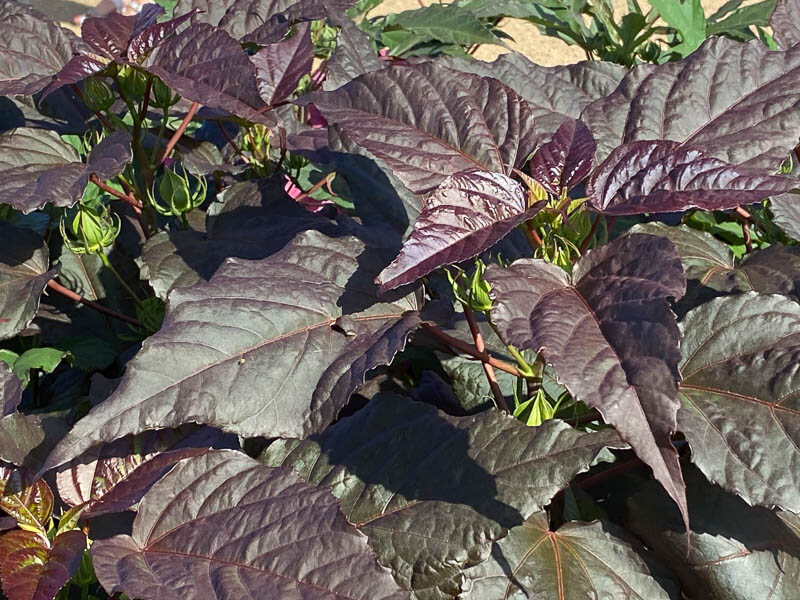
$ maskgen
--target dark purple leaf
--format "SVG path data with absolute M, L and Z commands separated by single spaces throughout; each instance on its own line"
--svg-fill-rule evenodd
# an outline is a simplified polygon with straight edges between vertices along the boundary
M 130 534 L 94 542 L 91 552 L 97 578 L 109 594 L 122 592 L 132 597 L 172 600 L 187 598 L 222 599 L 241 598 L 329 598 L 333 600 L 373 600 L 408 598 L 375 559 L 363 536 L 346 522 L 333 495 L 327 490 L 310 486 L 289 470 L 266 467 L 238 452 L 217 451 L 182 461 L 144 496 Z
M 6 416 L 14 412 L 20 403 L 24 389 L 21 380 L 14 375 L 10 367 L 4 362 L 0 361 L 0 402 L 2 402 L 2 416 Z
M 507 174 L 512 167 L 520 167 L 535 147 L 538 139 L 531 110 L 527 102 L 512 90 L 496 80 L 456 72 L 431 63 L 414 66 L 395 66 L 360 76 L 336 91 L 311 93 L 304 101 L 315 105 L 330 124 L 338 124 L 349 138 L 386 163 L 398 178 L 413 192 L 420 193 L 433 190 L 448 176 L 474 169 Z
M 334 419 L 369 370 L 389 363 L 420 323 L 415 296 L 376 300 L 375 274 L 386 264 L 380 249 L 369 247 L 352 237 L 328 238 L 316 232 L 303 232 L 280 251 L 261 261 L 229 259 L 210 280 L 188 288 L 176 288 L 170 293 L 167 314 L 160 331 L 146 340 L 114 393 L 80 420 L 50 457 L 47 469 L 67 462 L 97 443 L 112 441 L 124 435 L 197 421 L 248 437 L 304 436 L 321 430 Z
M 397 258 L 381 272 L 376 280 L 382 292 L 413 282 L 442 266 L 463 261 L 478 255 L 504 237 L 519 224 L 532 217 L 542 208 L 543 202 L 530 207 L 527 188 L 503 174 L 472 171 L 448 177 L 428 198 Z
M 17 530 L 1 535 L 0 540 L 0 573 L 4 595 L 11 600 L 52 600 L 61 589 L 77 571 L 87 546 L 86 537 L 82 531 L 72 530 L 59 534 L 50 542 L 46 536 L 29 531 Z
M 495 300 L 492 318 L 506 342 L 520 348 L 540 352 L 575 399 L 597 409 L 631 446 L 641 460 L 651 467 L 657 480 L 662 484 L 687 520 L 685 492 L 677 454 L 670 437 L 676 430 L 676 416 L 679 405 L 677 390 L 680 335 L 674 314 L 670 310 L 666 299 L 683 297 L 686 284 L 680 260 L 669 240 L 645 234 L 630 234 L 587 253 L 576 263 L 571 277 L 556 267 L 541 260 L 521 259 L 505 270 L 494 265 L 487 268 L 486 278 L 491 284 Z
M 81 25 L 81 38 L 97 53 L 113 60 L 125 56 L 127 51 L 129 42 L 140 16 L 136 15 L 127 16 L 115 11 L 106 16 L 100 17 L 87 17 Z M 156 20 L 154 18 L 148 25 Z
M 42 292 L 47 284 L 58 272 L 58 267 L 49 271 L 49 255 L 48 248 L 39 235 L 28 229 L 17 228 L 6 222 L 0 222 L 0 316 L 0 339 L 7 339 L 13 337 L 28 326 L 33 319 L 38 308 Z
M 108 65 L 92 57 L 83 55 L 76 55 L 71 58 L 49 83 L 42 93 L 42 98 L 46 98 L 55 91 L 65 86 L 75 84 L 105 69 Z
M 62 141 L 56 132 L 40 129 L 20 128 L 0 135 L 0 178 L 4 184 L 0 190 L 0 203 L 6 203 L 26 214 L 39 209 L 50 203 L 59 207 L 73 206 L 82 196 L 91 174 L 95 173 L 104 180 L 119 174 L 131 160 L 130 135 L 125 132 L 117 132 L 109 135 L 91 151 L 87 163 L 83 163 L 74 148 Z
M 781 507 L 794 512 L 800 512 L 800 395 L 800 305 L 783 296 L 748 293 L 713 300 L 691 311 L 682 322 L 681 407 L 678 416 L 679 427 L 690 444 L 692 460 L 711 482 L 739 495 L 750 504 Z
M 24 466 L 32 471 L 39 469 L 51 451 L 67 432 L 70 426 L 68 415 L 63 412 L 36 414 L 25 414 L 16 412 L 0 418 L 0 460 L 20 466 Z
M 769 22 L 772 33 L 779 47 L 785 51 L 800 42 L 800 1 L 796 0 L 778 0 Z
M 567 120 L 558 129 L 551 140 L 537 149 L 530 161 L 530 168 L 531 176 L 547 190 L 557 196 L 561 194 L 563 190 L 570 190 L 587 176 L 591 170 L 595 147 L 595 143 L 591 133 L 584 123 L 574 120 Z
M 327 64 L 327 73 L 322 87 L 326 90 L 334 90 L 360 75 L 382 69 L 386 65 L 375 53 L 367 36 L 348 18 L 336 19 L 335 24 L 340 28 L 336 42 L 336 46 Z
M 758 39 L 744 44 L 724 37 L 711 37 L 697 50 L 683 60 L 659 65 L 641 64 L 629 72 L 615 92 L 593 103 L 583 111 L 581 118 L 589 127 L 598 145 L 595 164 L 600 164 L 619 146 L 642 140 L 668 140 L 684 144 L 731 165 L 762 169 L 767 173 L 774 173 L 797 144 L 800 133 L 800 95 L 795 93 L 800 70 L 800 45 L 785 52 L 772 52 Z
M 0 464 L 0 509 L 14 517 L 19 523 L 38 530 L 42 535 L 46 534 L 54 503 L 54 497 L 48 484 L 42 479 L 34 480 L 27 469 Z
M 592 61 L 549 67 L 538 65 L 519 53 L 512 52 L 501 56 L 491 63 L 448 56 L 439 57 L 436 61 L 449 68 L 499 80 L 522 96 L 528 102 L 536 122 L 536 128 L 540 135 L 554 134 L 560 125 L 568 119 L 578 119 L 583 109 L 594 101 L 604 97 L 613 92 L 627 71 L 622 65 L 608 62 Z
M 236 183 L 219 197 L 224 200 L 223 208 L 215 215 L 208 214 L 205 234 L 195 231 L 161 232 L 148 240 L 143 248 L 142 261 L 142 276 L 147 279 L 159 297 L 164 298 L 172 287 L 185 287 L 210 278 L 227 257 L 253 259 L 265 258 L 279 250 L 299 232 L 314 229 L 333 235 L 339 230 L 336 223 L 306 210 L 283 191 L 283 182 L 279 177 L 270 179 Z
M 777 225 L 789 236 L 794 239 L 800 241 L 800 194 L 785 193 L 774 197 L 770 200 L 769 209 L 774 218 L 773 221 Z
M 720 210 L 757 202 L 796 187 L 797 180 L 787 177 L 772 175 L 762 169 L 732 165 L 711 156 L 696 148 L 665 140 L 631 142 L 618 147 L 592 174 L 587 187 L 591 208 L 608 215 L 676 212 L 694 208 Z
M 520 524 L 543 506 L 577 474 L 610 456 L 606 448 L 624 445 L 613 431 L 586 434 L 579 432 L 560 421 L 551 420 L 538 427 L 528 427 L 516 419 L 493 409 L 468 417 L 452 417 L 429 405 L 394 395 L 377 396 L 353 416 L 338 421 L 319 436 L 306 440 L 276 440 L 261 457 L 270 466 L 287 466 L 298 471 L 305 480 L 329 488 L 339 499 L 347 520 L 368 536 L 380 562 L 393 570 L 396 580 L 422 598 L 450 598 L 458 594 L 463 568 L 480 563 L 488 557 L 492 542 L 504 536 L 509 528 Z
M 680 595 L 667 570 L 651 560 L 645 560 L 641 546 L 628 533 L 606 520 L 587 523 L 573 521 L 566 523 L 555 531 L 551 531 L 547 513 L 538 513 L 521 525 L 511 530 L 508 535 L 497 543 L 490 558 L 485 562 L 465 571 L 466 580 L 460 600 L 485 600 L 491 598 L 577 599 L 601 598 L 634 600 L 678 600 Z
M 146 59 L 142 67 L 161 78 L 172 89 L 188 100 L 197 102 L 211 108 L 221 109 L 249 121 L 272 125 L 274 120 L 264 113 L 268 107 L 260 98 L 255 75 L 255 68 L 241 45 L 224 31 L 202 23 L 190 26 L 180 34 L 167 39 Z
M 314 49 L 310 34 L 310 24 L 299 25 L 296 32 L 290 39 L 267 45 L 250 58 L 255 68 L 255 74 L 259 92 L 262 100 L 269 105 L 273 105 L 290 97 L 302 77 L 310 72 L 314 56 Z
M 195 14 L 190 12 L 179 17 L 160 23 L 150 23 L 149 20 L 141 20 L 137 22 L 127 48 L 127 59 L 133 62 L 140 62 L 145 56 L 179 28 L 182 24 L 190 19 Z M 143 7 L 142 15 L 147 8 L 154 7 L 159 7 L 155 4 L 151 4 Z M 147 26 L 142 28 L 143 23 L 149 23 Z
M 183 431 L 177 430 L 151 431 L 135 436 L 128 436 L 112 443 L 94 447 L 57 474 L 56 480 L 59 497 L 70 506 L 83 506 L 82 516 L 89 517 L 124 511 L 134 504 L 175 464 L 184 458 L 201 454 L 224 439 L 218 429 L 187 426 Z
M 194 23 L 206 23 L 222 29 L 235 39 L 244 42 L 250 41 L 264 43 L 264 32 L 279 23 L 288 21 L 324 19 L 329 13 L 345 10 L 354 0 L 179 0 L 173 11 L 175 18 L 197 9 L 198 13 L 194 19 Z
M 73 53 L 71 42 L 66 31 L 38 11 L 34 10 L 25 3 L 11 0 L 0 0 L 0 83 L 0 95 L 24 94 L 31 95 L 43 89 L 70 59 Z

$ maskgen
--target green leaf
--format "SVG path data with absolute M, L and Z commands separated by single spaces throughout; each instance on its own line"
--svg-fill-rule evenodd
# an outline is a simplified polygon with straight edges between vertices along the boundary
M 15 360 L 12 366 L 13 373 L 27 385 L 31 369 L 40 369 L 51 374 L 63 359 L 71 356 L 67 351 L 55 348 L 35 348 L 26 351 Z
M 387 17 L 387 25 L 400 27 L 418 35 L 431 37 L 442 42 L 461 45 L 486 44 L 494 44 L 503 45 L 502 41 L 469 11 L 454 4 L 432 4 L 423 8 L 401 12 Z
M 681 35 L 682 43 L 672 49 L 677 52 L 682 56 L 686 56 L 695 50 L 706 39 L 706 21 L 704 11 L 700 0 L 651 0 L 651 5 L 658 11 L 662 18 L 670 26 L 678 30 Z
M 467 582 L 458 600 L 482 600 L 499 598 L 518 600 L 542 600 L 596 598 L 639 600 L 677 600 L 680 596 L 676 586 L 670 579 L 667 571 L 645 555 L 640 545 L 623 530 L 605 521 L 592 523 L 570 522 L 555 531 L 550 530 L 546 513 L 538 513 L 521 525 L 512 529 L 506 537 L 495 544 L 490 558 L 485 562 L 466 571 Z
M 727 14 L 725 18 L 721 20 L 715 20 L 709 19 L 707 26 L 706 33 L 709 36 L 714 35 L 733 34 L 754 26 L 765 27 L 769 25 L 769 21 L 775 7 L 777 0 L 764 0 L 756 4 L 753 4 L 739 8 Z
M 784 297 L 749 292 L 710 301 L 688 313 L 681 325 L 683 335 L 680 391 L 681 407 L 678 414 L 678 430 L 683 432 L 690 445 L 692 460 L 711 482 L 739 495 L 751 504 L 780 507 L 800 513 L 800 305 Z

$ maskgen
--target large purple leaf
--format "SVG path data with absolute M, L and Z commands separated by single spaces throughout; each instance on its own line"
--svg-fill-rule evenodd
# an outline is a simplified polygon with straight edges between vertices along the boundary
M 230 258 L 210 281 L 171 291 L 166 318 L 160 331 L 146 340 L 140 353 L 131 361 L 117 390 L 78 423 L 47 459 L 50 468 L 75 458 L 96 443 L 112 441 L 123 435 L 199 421 L 247 437 L 305 436 L 329 425 L 371 368 L 389 363 L 420 323 L 415 296 L 376 300 L 376 287 L 372 280 L 385 263 L 379 249 L 368 247 L 353 237 L 328 238 L 316 232 L 305 232 L 276 254 L 257 262 Z
M 26 214 L 42 208 L 49 203 L 59 207 L 73 206 L 82 196 L 91 174 L 96 174 L 103 180 L 113 177 L 120 173 L 132 159 L 129 133 L 117 132 L 109 135 L 92 150 L 86 163 L 81 162 L 80 157 L 73 147 L 62 141 L 57 133 L 47 130 L 28 128 L 20 128 L 0 135 L 0 180 L 4 181 L 0 193 L 0 203 L 6 203 Z
M 273 105 L 286 99 L 294 92 L 300 79 L 311 71 L 314 54 L 314 49 L 310 34 L 310 25 L 306 23 L 298 26 L 296 33 L 289 39 L 265 46 L 250 58 L 255 68 L 255 74 L 259 92 L 262 100 L 269 105 Z
M 592 61 L 549 67 L 538 65 L 519 53 L 512 52 L 501 56 L 491 63 L 448 56 L 440 57 L 437 62 L 453 69 L 499 80 L 517 92 L 528 102 L 536 122 L 537 131 L 542 135 L 553 134 L 566 119 L 578 119 L 583 109 L 594 101 L 604 97 L 613 92 L 627 71 L 622 65 L 599 61 Z
M 417 193 L 434 190 L 447 176 L 474 169 L 508 174 L 511 167 L 520 167 L 535 147 L 538 139 L 530 106 L 523 98 L 497 80 L 456 72 L 431 63 L 413 66 L 397 66 L 362 75 L 335 91 L 313 93 L 304 102 L 313 103 L 330 123 L 337 123 L 348 137 L 386 163 L 408 188 Z
M 800 195 L 791 193 L 787 193 L 776 196 L 770 200 L 769 209 L 773 216 L 774 223 L 780 227 L 787 235 L 796 240 L 800 241 Z
M 4 595 L 11 600 L 52 600 L 78 569 L 87 545 L 86 537 L 82 531 L 74 530 L 59 534 L 50 542 L 46 536 L 29 531 L 17 530 L 1 535 L 0 540 L 0 574 Z
M 261 456 L 270 466 L 290 466 L 312 483 L 329 487 L 339 499 L 347 519 L 367 536 L 381 563 L 391 568 L 398 582 L 421 598 L 451 598 L 459 592 L 463 568 L 479 563 L 488 557 L 492 541 L 503 537 L 508 530 L 541 509 L 578 473 L 586 471 L 595 461 L 608 459 L 606 448 L 624 445 L 612 430 L 584 435 L 560 421 L 549 421 L 536 429 L 493 409 L 468 417 L 452 417 L 427 404 L 415 402 L 401 396 L 387 395 L 374 397 L 365 408 L 327 429 L 321 436 L 305 440 L 276 441 Z
M 800 1 L 796 0 L 778 0 L 777 4 L 771 16 L 769 23 L 774 37 L 780 48 L 785 50 L 790 48 L 800 41 Z
M 0 460 L 19 466 L 24 466 L 30 470 L 34 471 L 39 469 L 46 459 L 50 452 L 68 431 L 70 425 L 67 414 L 63 412 L 32 414 L 26 414 L 15 412 L 0 418 Z
M 558 129 L 551 140 L 538 148 L 532 157 L 530 163 L 531 176 L 548 191 L 558 196 L 565 190 L 569 190 L 582 181 L 590 172 L 596 145 L 590 131 L 583 122 L 574 120 L 567 120 Z
M 748 293 L 716 299 L 692 310 L 680 324 L 683 334 L 681 372 L 683 379 L 680 387 L 681 407 L 678 416 L 679 429 L 683 432 L 692 449 L 692 459 L 709 480 L 742 497 L 750 504 L 782 507 L 800 513 L 800 392 L 800 305 L 783 296 Z
M 42 90 L 70 59 L 73 53 L 70 39 L 66 30 L 26 4 L 21 2 L 10 0 L 0 0 L 0 83 L 0 95 L 24 94 L 30 95 Z
M 2 416 L 6 416 L 14 412 L 20 403 L 24 389 L 21 380 L 14 375 L 10 367 L 4 362 L 0 362 L 0 409 L 2 409 Z
M 301 19 L 306 20 L 323 19 L 332 11 L 342 11 L 352 4 L 354 0 L 179 0 L 173 11 L 175 18 L 195 10 L 199 11 L 194 19 L 194 23 L 205 23 L 222 29 L 237 40 L 245 42 L 252 41 L 259 43 L 264 41 L 264 35 L 269 33 L 277 23 Z
M 33 319 L 38 308 L 42 292 L 47 284 L 58 272 L 58 268 L 49 270 L 49 255 L 48 248 L 39 235 L 28 229 L 17 228 L 6 222 L 0 222 L 0 316 L 0 339 L 11 338 L 28 326 Z
M 75 54 L 52 79 L 43 91 L 41 98 L 47 98 L 55 91 L 67 86 L 75 84 L 93 75 L 102 71 L 107 67 L 108 64 L 93 57 L 80 54 Z
M 472 171 L 448 177 L 428 198 L 398 256 L 380 274 L 376 280 L 383 292 L 414 281 L 442 266 L 463 261 L 480 254 L 505 236 L 519 224 L 532 217 L 542 208 L 543 202 L 529 207 L 527 190 L 521 184 L 502 174 Z
M 334 90 L 360 75 L 379 70 L 384 68 L 385 64 L 374 51 L 369 39 L 351 19 L 345 17 L 334 21 L 340 29 L 336 41 L 336 46 L 327 64 L 327 73 L 322 87 L 326 90 Z
M 271 116 L 264 114 L 268 108 L 259 95 L 254 66 L 240 44 L 224 31 L 203 23 L 195 24 L 190 26 L 180 34 L 167 39 L 150 54 L 143 64 L 144 68 L 159 77 L 172 89 L 187 99 L 212 108 L 221 109 L 249 121 L 272 125 L 274 121 Z
M 773 175 L 763 169 L 732 165 L 695 148 L 672 141 L 657 140 L 627 143 L 615 149 L 607 159 L 593 172 L 588 184 L 589 204 L 597 211 L 610 215 L 674 212 L 695 208 L 717 210 L 733 208 L 739 205 L 755 203 L 793 188 L 798 184 L 796 179 Z
M 213 428 L 188 426 L 182 430 L 151 431 L 92 448 L 89 452 L 75 460 L 55 477 L 60 498 L 68 505 L 82 507 L 82 516 L 90 517 L 123 511 L 139 501 L 149 488 L 165 474 L 173 465 L 184 458 L 201 454 L 224 438 L 219 431 Z
M 712 37 L 684 60 L 657 65 L 639 65 L 629 72 L 615 92 L 593 103 L 583 111 L 581 118 L 590 128 L 598 144 L 596 163 L 601 164 L 617 146 L 643 140 L 668 140 L 687 145 L 731 165 L 763 169 L 768 173 L 776 172 L 800 138 L 800 97 L 795 92 L 797 79 L 800 75 L 800 45 L 785 52 L 772 52 L 759 39 L 744 44 L 724 37 Z
M 194 599 L 273 598 L 374 600 L 408 598 L 375 559 L 363 536 L 346 522 L 333 495 L 327 490 L 310 486 L 289 470 L 266 467 L 236 451 L 217 451 L 182 461 L 143 497 L 131 534 L 94 542 L 91 552 L 97 578 L 110 595 L 120 591 L 132 597 L 172 600 Z
M 680 260 L 669 240 L 644 234 L 630 234 L 585 254 L 576 264 L 571 277 L 556 267 L 541 260 L 524 259 L 516 261 L 507 270 L 491 265 L 486 274 L 495 299 L 492 317 L 505 341 L 519 348 L 540 352 L 575 399 L 599 410 L 607 423 L 614 425 L 640 458 L 653 469 L 654 474 L 687 518 L 685 494 L 677 453 L 669 438 L 676 431 L 678 364 L 680 358 L 678 325 L 666 299 L 683 297 L 686 283 Z
M 651 560 L 645 560 L 640 545 L 628 534 L 610 522 L 598 521 L 592 523 L 568 522 L 555 531 L 551 531 L 547 513 L 538 513 L 521 525 L 511 530 L 508 536 L 498 542 L 489 560 L 464 572 L 467 580 L 459 600 L 484 600 L 490 598 L 525 598 L 531 600 L 563 600 L 583 598 L 599 598 L 635 600 L 677 600 L 680 595 L 667 570 Z

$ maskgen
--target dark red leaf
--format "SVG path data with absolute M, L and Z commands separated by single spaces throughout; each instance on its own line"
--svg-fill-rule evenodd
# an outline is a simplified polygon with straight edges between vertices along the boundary
M 593 138 L 588 128 L 583 122 L 575 120 L 567 120 L 558 129 L 551 140 L 537 149 L 530 161 L 531 176 L 552 194 L 561 195 L 562 189 L 569 190 L 583 180 L 590 172 L 596 146 Z
M 310 34 L 310 24 L 299 25 L 296 32 L 290 39 L 267 45 L 250 58 L 255 68 L 255 74 L 259 92 L 262 100 L 269 105 L 273 105 L 286 99 L 294 92 L 300 79 L 311 71 L 314 54 L 314 49 Z

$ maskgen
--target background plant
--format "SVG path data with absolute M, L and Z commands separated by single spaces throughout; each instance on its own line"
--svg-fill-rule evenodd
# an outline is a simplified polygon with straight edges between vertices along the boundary
M 0 583 L 7 598 L 238 598 L 242 597 L 417 598 L 793 598 L 800 582 L 797 406 L 800 356 L 800 215 L 795 164 L 800 123 L 800 6 L 791 0 L 743 6 L 734 0 L 701 25 L 696 2 L 658 4 L 645 15 L 633 1 L 620 25 L 603 2 L 457 3 L 372 20 L 370 2 L 164 2 L 133 16 L 85 20 L 80 40 L 20 2 L 0 0 L 0 393 L 0 528 Z M 470 57 L 477 44 L 503 43 L 498 18 L 523 17 L 587 49 L 588 62 L 545 69 L 512 52 L 488 64 Z

